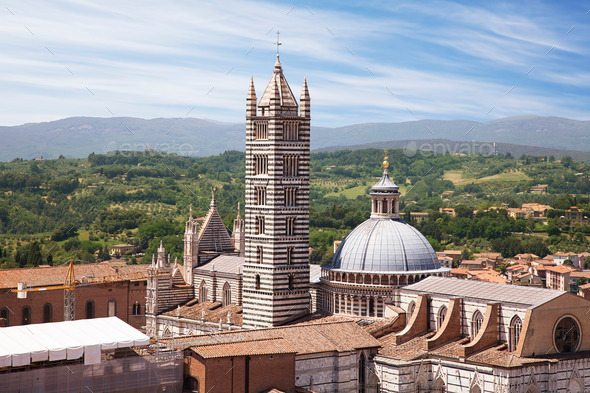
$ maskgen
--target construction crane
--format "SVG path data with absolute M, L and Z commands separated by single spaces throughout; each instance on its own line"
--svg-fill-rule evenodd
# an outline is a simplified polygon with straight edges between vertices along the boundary
M 166 273 L 152 274 L 141 272 L 124 276 L 116 275 L 104 276 L 94 279 L 91 277 L 83 282 L 76 281 L 74 269 L 73 259 L 71 259 L 68 268 L 63 285 L 41 287 L 27 288 L 25 283 L 19 282 L 16 289 L 12 289 L 11 292 L 17 292 L 17 299 L 26 299 L 28 292 L 38 292 L 43 291 L 64 289 L 64 321 L 71 321 L 75 319 L 75 291 L 77 287 L 90 285 L 105 284 L 123 281 L 134 280 L 138 280 L 156 277 L 168 276 L 172 273 Z

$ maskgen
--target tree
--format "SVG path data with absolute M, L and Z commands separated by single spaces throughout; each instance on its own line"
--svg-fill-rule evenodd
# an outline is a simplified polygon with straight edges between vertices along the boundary
M 464 260 L 469 260 L 470 258 L 470 253 L 468 249 L 466 248 L 464 248 L 461 253 L 461 259 Z
M 465 205 L 457 205 L 455 208 L 455 212 L 457 217 L 466 218 L 472 218 L 473 214 L 473 209 Z
M 40 250 L 39 243 L 35 241 L 35 242 L 31 243 L 29 250 L 27 261 L 27 264 L 34 266 L 39 266 L 42 262 L 42 256 Z
M 572 266 L 573 266 L 573 261 L 570 259 L 566 259 L 565 261 L 564 259 L 563 265 Z
M 567 168 L 571 167 L 573 163 L 573 160 L 571 156 L 563 156 L 561 160 L 562 165 Z

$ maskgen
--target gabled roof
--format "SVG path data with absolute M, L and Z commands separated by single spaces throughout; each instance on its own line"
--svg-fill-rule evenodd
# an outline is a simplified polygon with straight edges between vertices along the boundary
M 262 355 L 296 353 L 296 351 L 289 342 L 281 338 L 265 338 L 267 339 L 239 341 L 227 343 L 216 343 L 192 347 L 195 352 L 205 359 L 212 358 L 218 358 L 240 356 L 249 356 Z
M 376 348 L 380 346 L 380 342 L 353 321 L 335 322 L 302 324 L 280 327 L 234 331 L 186 337 L 179 337 L 170 340 L 170 344 L 182 348 L 190 348 L 217 343 L 231 343 L 274 338 L 282 338 L 289 342 L 298 354 L 309 354 L 327 352 L 348 352 L 363 348 Z
M 198 235 L 199 243 L 199 251 L 226 251 L 235 250 L 232 241 L 215 204 L 215 200 L 213 199 L 209 210 L 202 225 Z
M 567 293 L 566 291 L 562 291 L 533 287 L 488 282 L 480 281 L 431 276 L 417 283 L 406 286 L 401 289 L 402 292 L 428 293 L 448 296 L 453 297 L 459 297 L 483 300 L 486 302 L 501 302 L 524 305 L 530 308 L 534 308 Z

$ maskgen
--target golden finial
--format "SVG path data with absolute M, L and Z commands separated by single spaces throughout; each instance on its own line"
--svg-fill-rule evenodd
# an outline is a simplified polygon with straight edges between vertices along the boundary
M 382 165 L 383 167 L 383 168 L 387 169 L 389 166 L 388 158 L 387 153 L 388 155 L 388 150 L 384 150 L 385 154 L 384 160 Z

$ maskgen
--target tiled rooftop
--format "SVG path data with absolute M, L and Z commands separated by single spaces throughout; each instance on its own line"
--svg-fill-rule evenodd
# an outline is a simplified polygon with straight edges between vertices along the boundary
M 225 343 L 216 343 L 191 347 L 191 349 L 205 359 L 212 358 L 230 357 L 237 356 L 243 356 L 266 355 L 274 354 L 297 353 L 293 347 L 287 340 L 280 338 L 269 338 L 267 339 L 240 341 Z
M 275 338 L 283 338 L 293 346 L 298 354 L 307 354 L 327 352 L 346 352 L 361 348 L 374 348 L 379 347 L 380 343 L 355 322 L 348 321 L 346 322 L 334 322 L 301 324 L 290 326 L 259 329 L 234 331 L 203 335 L 182 337 L 162 341 L 167 342 L 172 346 L 178 348 L 185 348 L 218 343 L 226 343 Z
M 431 332 L 417 337 L 399 345 L 395 345 L 394 333 L 387 335 L 379 339 L 383 346 L 379 351 L 379 355 L 404 361 L 410 361 L 425 358 L 442 358 L 458 360 L 461 355 L 460 349 L 462 345 L 469 343 L 469 337 L 458 338 L 441 346 L 429 351 L 424 350 L 425 341 L 433 336 L 435 332 Z M 522 358 L 517 356 L 512 352 L 507 352 L 505 344 L 488 348 L 469 356 L 465 360 L 466 363 L 474 362 L 491 366 L 508 367 L 519 367 L 526 365 L 537 363 L 543 363 L 552 360 L 547 358 Z
M 16 288 L 19 282 L 25 282 L 28 287 L 34 287 L 58 285 L 63 285 L 68 267 L 64 265 L 62 266 L 42 266 L 29 269 L 25 268 L 0 270 L 0 288 Z M 98 281 L 102 278 L 108 277 L 116 279 L 132 279 L 147 272 L 149 265 L 141 265 L 119 266 L 114 267 L 107 263 L 94 263 L 90 264 L 80 264 L 74 265 L 75 276 L 78 281 Z
M 205 321 L 217 323 L 221 319 L 224 324 L 227 323 L 227 314 L 230 313 L 230 323 L 233 325 L 242 326 L 242 307 L 232 304 L 222 307 L 222 302 L 207 302 L 197 303 L 193 300 L 177 309 L 171 310 L 164 313 L 164 315 L 176 317 L 180 314 L 181 318 L 200 320 L 203 318 L 203 310 Z
M 566 293 L 562 291 L 532 287 L 471 280 L 464 280 L 452 278 L 438 277 L 431 276 L 417 283 L 402 288 L 402 292 L 408 292 L 429 293 L 457 297 L 477 299 L 492 302 L 501 302 L 525 305 L 529 307 L 535 307 L 553 299 Z

